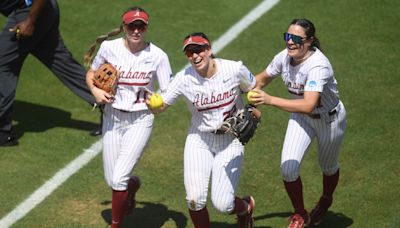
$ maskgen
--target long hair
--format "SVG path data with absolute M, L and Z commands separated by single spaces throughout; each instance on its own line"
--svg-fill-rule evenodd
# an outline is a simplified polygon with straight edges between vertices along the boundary
M 314 25 L 310 20 L 304 18 L 302 19 L 295 19 L 289 24 L 292 25 L 298 25 L 302 27 L 305 31 L 306 37 L 309 38 L 313 38 L 313 43 L 312 41 L 311 48 L 312 48 L 316 47 L 322 51 L 321 49 L 320 42 L 316 35 L 316 29 Z
M 123 27 L 122 22 L 121 25 L 119 27 L 112 30 L 107 34 L 98 36 L 95 41 L 89 48 L 86 52 L 84 56 L 84 61 L 83 59 L 84 65 L 85 67 L 89 68 L 93 60 L 95 49 L 96 51 L 97 46 L 101 44 L 104 41 L 110 38 L 118 35 L 123 31 Z M 122 15 L 123 15 L 128 12 L 136 10 L 137 11 L 145 12 L 147 15 L 147 12 L 143 9 L 139 7 L 135 6 L 136 7 L 131 7 L 126 10 Z

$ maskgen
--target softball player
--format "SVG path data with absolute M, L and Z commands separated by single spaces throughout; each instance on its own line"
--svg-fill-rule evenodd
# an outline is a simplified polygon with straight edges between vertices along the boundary
M 103 119 L 103 162 L 106 182 L 112 188 L 112 227 L 119 227 L 124 215 L 135 206 L 134 196 L 140 185 L 140 180 L 136 176 L 130 177 L 131 172 L 139 160 L 149 139 L 152 130 L 154 115 L 149 111 L 145 102 L 148 91 L 154 91 L 154 83 L 157 78 L 161 93 L 165 91 L 171 77 L 172 73 L 168 57 L 166 53 L 152 43 L 145 42 L 144 36 L 147 29 L 149 16 L 144 10 L 138 7 L 132 7 L 122 15 L 123 22 L 120 28 L 112 32 L 106 36 L 102 36 L 97 39 L 101 45 L 87 75 L 87 83 L 98 104 L 105 104 Z M 105 62 L 111 63 L 119 71 L 119 80 L 115 96 L 95 87 L 93 83 L 94 71 Z M 110 36 L 116 35 L 123 30 L 126 36 L 100 43 Z M 86 59 L 89 63 L 96 44 L 87 53 Z
M 286 49 L 277 54 L 267 68 L 256 76 L 257 83 L 256 90 L 260 94 L 252 96 L 257 105 L 264 104 L 274 106 L 291 113 L 282 151 L 281 168 L 285 187 L 294 208 L 295 212 L 291 219 L 289 227 L 303 227 L 309 223 L 317 224 L 328 209 L 332 203 L 332 195 L 338 183 L 339 175 L 339 165 L 338 160 L 339 150 L 346 129 L 346 112 L 344 106 L 340 100 L 336 81 L 331 64 L 327 58 L 321 51 L 313 23 L 306 19 L 293 19 L 284 37 L 286 44 Z M 309 215 L 305 209 L 303 201 L 302 184 L 300 177 L 300 165 L 314 137 L 318 142 L 318 149 L 317 153 L 319 164 L 323 173 L 323 192 L 318 203 Z M 261 88 L 267 85 L 280 74 L 286 86 L 293 99 L 285 99 L 272 96 L 262 91 Z
M 206 206 L 207 193 L 211 174 L 211 199 L 216 209 L 224 213 L 237 214 L 239 227 L 253 227 L 253 220 L 252 216 L 254 205 L 254 199 L 250 196 L 242 198 L 235 196 L 235 191 L 238 184 L 244 152 L 244 146 L 231 134 L 221 134 L 217 131 L 223 120 L 244 107 L 241 94 L 250 90 L 254 87 L 256 82 L 254 76 L 242 63 L 218 58 L 214 58 L 209 40 L 204 33 L 194 33 L 184 38 L 183 50 L 192 66 L 179 72 L 168 87 L 167 91 L 163 96 L 164 103 L 162 108 L 154 112 L 161 112 L 174 103 L 180 95 L 184 96 L 192 116 L 191 123 L 184 150 L 184 182 L 186 193 L 186 199 L 192 221 L 195 227 L 200 228 L 210 227 L 209 215 Z

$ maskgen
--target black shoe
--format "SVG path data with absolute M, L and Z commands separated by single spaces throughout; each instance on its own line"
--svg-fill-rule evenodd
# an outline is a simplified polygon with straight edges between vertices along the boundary
M 100 125 L 96 127 L 89 132 L 90 135 L 93 136 L 97 136 L 102 135 L 102 126 Z
M 99 126 L 96 127 L 89 132 L 90 135 L 93 136 L 97 136 L 102 135 L 102 130 L 103 120 L 102 116 L 103 118 L 103 113 L 104 105 L 100 105 L 99 107 L 100 113 L 100 122 Z
M 11 133 L 1 133 L 0 138 L 0 147 L 15 146 L 19 144 L 18 140 L 13 136 L 12 135 Z

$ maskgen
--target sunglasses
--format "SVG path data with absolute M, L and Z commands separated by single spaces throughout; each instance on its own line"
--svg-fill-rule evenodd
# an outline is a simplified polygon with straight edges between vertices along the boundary
M 139 24 L 132 23 L 128 24 L 125 24 L 125 26 L 126 26 L 128 30 L 133 31 L 137 30 L 141 32 L 145 31 L 147 27 L 145 24 Z
M 198 45 L 188 48 L 185 49 L 185 55 L 188 57 L 192 57 L 194 53 L 195 54 L 198 54 L 205 51 L 208 48 L 205 46 Z
M 284 33 L 283 34 L 283 38 L 285 42 L 289 42 L 287 41 L 291 40 L 296 44 L 303 44 L 303 40 L 307 38 L 308 37 L 303 37 L 292 34 L 286 32 Z

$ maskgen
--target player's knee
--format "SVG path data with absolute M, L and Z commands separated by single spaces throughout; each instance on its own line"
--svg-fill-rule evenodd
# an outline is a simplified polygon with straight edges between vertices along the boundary
M 234 208 L 234 198 L 226 197 L 212 197 L 212 201 L 213 205 L 219 212 L 228 214 L 232 212 Z
M 328 176 L 334 175 L 339 169 L 339 164 L 337 163 L 331 166 L 321 166 L 321 169 L 324 174 Z
M 198 198 L 196 199 L 187 199 L 187 205 L 189 209 L 194 211 L 198 211 L 202 209 L 206 206 L 206 201 L 201 199 L 202 198 Z
M 282 176 L 284 180 L 289 182 L 294 181 L 299 177 L 300 171 L 300 163 L 296 160 L 290 160 L 286 161 L 281 164 L 281 170 Z

